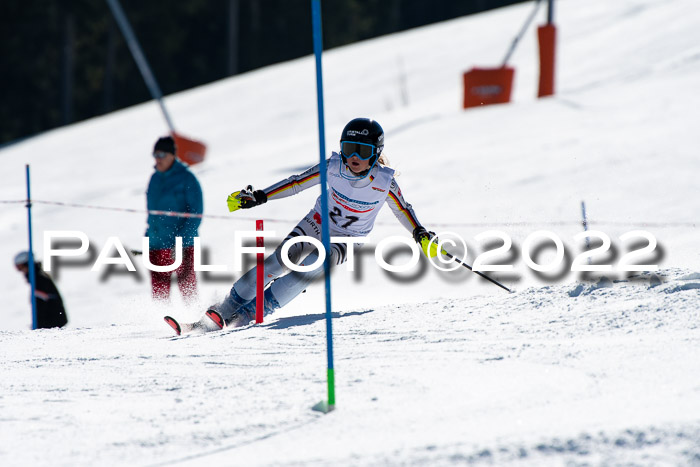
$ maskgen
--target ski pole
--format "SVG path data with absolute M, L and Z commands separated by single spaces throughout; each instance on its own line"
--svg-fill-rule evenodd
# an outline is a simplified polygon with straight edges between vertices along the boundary
M 459 264 L 465 267 L 469 270 L 491 282 L 497 285 L 510 293 L 514 292 L 502 284 L 488 276 L 478 271 L 474 271 L 472 267 L 448 252 L 438 244 L 441 249 L 442 254 L 455 261 Z M 428 232 L 432 243 L 437 241 L 437 236 L 432 232 Z
M 502 288 L 510 293 L 513 293 L 513 291 L 507 287 L 497 281 L 486 275 L 478 271 L 474 271 L 472 267 L 454 256 L 447 251 L 443 250 L 443 254 L 449 258 L 455 260 L 459 264 L 465 267 L 476 274 L 489 281 Z
M 443 249 L 442 252 L 445 256 L 454 260 L 459 264 L 465 267 L 476 274 L 482 277 L 500 287 L 510 293 L 514 292 L 502 284 L 488 276 L 478 271 L 474 271 L 472 267 L 462 261 Z

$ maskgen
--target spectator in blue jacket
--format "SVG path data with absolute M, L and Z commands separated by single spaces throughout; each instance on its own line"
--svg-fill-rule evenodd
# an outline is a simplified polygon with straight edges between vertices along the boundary
M 175 155 L 176 151 L 174 139 L 168 136 L 158 139 L 153 150 L 156 170 L 151 177 L 147 191 L 148 227 L 145 235 L 149 238 L 149 256 L 151 264 L 161 266 L 174 264 L 176 237 L 182 237 L 182 264 L 176 270 L 178 288 L 187 302 L 197 296 L 197 284 L 193 254 L 194 237 L 198 236 L 198 228 L 201 222 L 201 217 L 185 217 L 151 214 L 151 211 L 161 211 L 196 214 L 203 214 L 203 200 L 201 187 L 193 173 Z M 171 272 L 151 272 L 153 298 L 159 300 L 167 300 L 170 294 Z

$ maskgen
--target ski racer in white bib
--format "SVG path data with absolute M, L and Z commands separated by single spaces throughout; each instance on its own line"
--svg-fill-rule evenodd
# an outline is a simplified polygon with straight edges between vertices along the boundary
M 394 177 L 394 170 L 386 166 L 381 154 L 384 146 L 384 131 L 376 121 L 365 118 L 358 118 L 349 122 L 343 130 L 340 141 L 340 153 L 333 152 L 327 163 L 329 231 L 331 236 L 364 237 L 372 231 L 377 214 L 384 203 L 388 204 L 402 225 L 413 233 L 414 238 L 428 255 L 435 256 L 437 247 L 429 247 L 430 234 L 419 222 L 410 204 L 406 202 Z M 264 295 L 264 315 L 268 314 L 290 302 L 324 271 L 322 266 L 308 272 L 291 271 L 281 260 L 281 249 L 284 243 L 293 237 L 306 236 L 321 240 L 321 197 L 319 196 L 313 209 L 301 220 L 264 264 L 266 289 Z M 320 169 L 318 164 L 298 175 L 294 175 L 262 190 L 255 190 L 250 186 L 229 196 L 229 210 L 248 209 L 270 201 L 294 195 L 320 183 Z M 236 281 L 230 292 L 221 304 L 213 307 L 230 327 L 245 325 L 255 316 L 256 268 L 253 268 Z M 318 252 L 310 242 L 298 242 L 289 249 L 288 257 L 292 263 L 304 265 L 314 264 L 318 258 Z M 331 243 L 331 265 L 339 265 L 346 260 L 347 246 L 343 243 Z

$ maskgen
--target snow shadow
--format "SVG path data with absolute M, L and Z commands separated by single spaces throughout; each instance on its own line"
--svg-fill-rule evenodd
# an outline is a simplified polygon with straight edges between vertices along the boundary
M 304 326 L 313 324 L 319 321 L 325 320 L 326 316 L 324 312 L 319 314 L 305 315 L 300 316 L 284 317 L 280 318 L 276 321 L 266 325 L 262 327 L 273 329 L 286 329 L 299 326 Z M 338 312 L 332 312 L 332 318 L 335 319 L 363 315 L 375 311 L 373 308 L 368 310 L 358 311 L 342 313 Z

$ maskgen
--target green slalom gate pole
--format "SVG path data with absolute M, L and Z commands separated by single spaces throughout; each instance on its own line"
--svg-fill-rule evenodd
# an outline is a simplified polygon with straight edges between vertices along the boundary
M 327 413 L 335 408 L 335 389 L 333 355 L 330 268 L 330 240 L 328 206 L 327 174 L 325 148 L 325 138 L 323 96 L 322 67 L 321 57 L 322 53 L 322 38 L 321 7 L 320 0 L 311 0 L 313 37 L 316 71 L 320 157 L 321 210 L 322 220 L 321 224 L 322 234 L 322 241 L 326 255 L 324 264 L 326 311 L 327 351 L 328 367 L 327 372 L 328 394 L 328 401 L 322 401 L 315 405 L 312 409 Z

